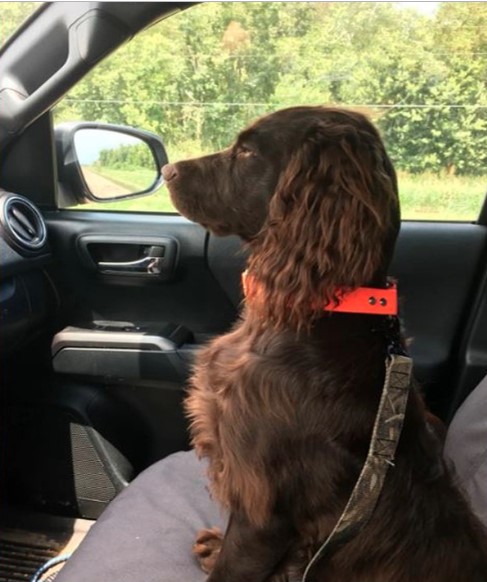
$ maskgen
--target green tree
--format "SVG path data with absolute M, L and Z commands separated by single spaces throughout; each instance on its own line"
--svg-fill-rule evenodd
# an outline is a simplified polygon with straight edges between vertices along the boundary
M 429 23 L 428 34 L 418 45 L 419 54 L 414 55 L 416 64 L 410 63 L 404 72 L 404 81 L 398 85 L 404 87 L 404 100 L 399 107 L 391 109 L 379 122 L 387 142 L 391 154 L 400 168 L 413 172 L 429 171 L 476 175 L 484 175 L 487 164 L 487 5 L 468 3 L 442 3 L 433 21 Z M 414 104 L 421 105 L 415 109 Z
M 300 104 L 328 104 L 360 106 L 379 126 L 398 169 L 417 173 L 427 171 L 483 175 L 487 166 L 487 3 L 442 3 L 435 14 L 425 17 L 411 9 L 402 9 L 394 2 L 258 2 L 252 3 L 231 2 L 197 5 L 142 33 L 103 62 L 68 94 L 58 107 L 56 114 L 59 120 L 97 120 L 146 128 L 160 134 L 169 146 L 188 143 L 193 153 L 222 147 L 230 143 L 237 132 L 253 118 L 277 108 Z
M 154 159 L 151 151 L 146 144 L 138 144 L 134 145 L 122 145 L 115 148 L 107 148 L 100 151 L 98 158 L 93 166 L 101 168 L 106 167 L 115 169 L 134 170 L 141 168 L 145 168 L 150 169 L 154 167 Z
M 41 2 L 3 2 L 1 8 L 0 39 L 0 48 L 12 34 L 41 4 Z

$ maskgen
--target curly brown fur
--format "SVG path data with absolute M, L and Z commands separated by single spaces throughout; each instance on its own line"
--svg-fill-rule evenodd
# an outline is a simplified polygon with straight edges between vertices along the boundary
M 314 107 L 300 107 L 280 111 L 263 118 L 241 133 L 233 147 L 216 154 L 167 166 L 164 171 L 174 203 L 182 213 L 218 234 L 238 234 L 247 241 L 251 252 L 248 267 L 260 286 L 247 300 L 243 316 L 231 332 L 215 340 L 199 354 L 186 403 L 194 445 L 199 455 L 209 458 L 209 475 L 214 497 L 230 511 L 230 522 L 209 578 L 211 582 L 249 582 L 299 579 L 307 562 L 333 528 L 345 506 L 366 456 L 383 382 L 387 340 L 381 330 L 380 316 L 324 313 L 320 306 L 336 299 L 336 292 L 364 285 L 384 286 L 400 223 L 396 176 L 377 131 L 363 115 L 351 111 Z M 427 423 L 421 396 L 413 387 L 395 464 L 390 470 L 372 520 L 351 541 L 317 564 L 310 579 L 317 582 L 479 582 L 487 580 L 487 538 L 441 459 L 441 443 Z

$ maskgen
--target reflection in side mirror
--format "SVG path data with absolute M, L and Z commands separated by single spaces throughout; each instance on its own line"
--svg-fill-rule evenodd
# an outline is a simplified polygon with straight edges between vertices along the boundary
M 93 197 L 97 199 L 109 199 L 120 198 L 143 193 L 153 189 L 160 176 L 154 155 L 149 145 L 137 137 L 116 131 L 106 129 L 82 128 L 76 130 L 74 137 L 74 148 L 84 180 Z

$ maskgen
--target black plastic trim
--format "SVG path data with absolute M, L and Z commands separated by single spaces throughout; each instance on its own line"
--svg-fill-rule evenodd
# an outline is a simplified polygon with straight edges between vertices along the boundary
M 477 223 L 481 225 L 487 225 L 487 191 L 484 200 L 478 219 Z

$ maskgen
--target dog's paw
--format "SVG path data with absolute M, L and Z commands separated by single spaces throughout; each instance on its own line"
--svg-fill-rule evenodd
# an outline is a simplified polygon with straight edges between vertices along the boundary
M 221 549 L 223 537 L 223 535 L 220 529 L 216 527 L 209 529 L 204 529 L 199 532 L 197 536 L 196 541 L 193 547 L 193 552 L 197 558 L 203 571 L 208 574 L 213 570 L 215 564 Z

